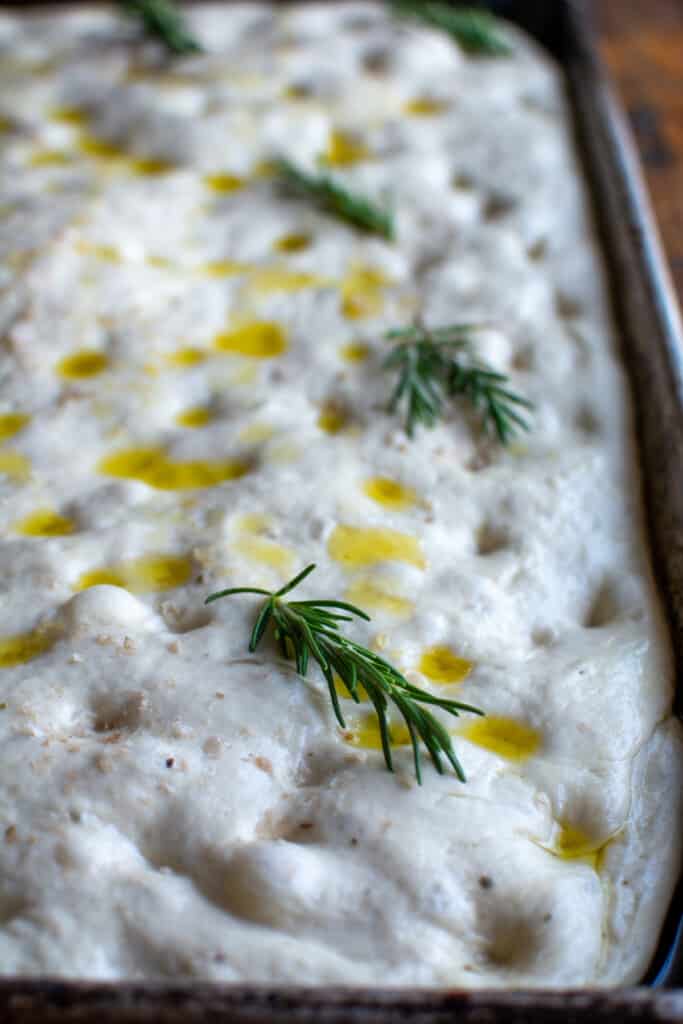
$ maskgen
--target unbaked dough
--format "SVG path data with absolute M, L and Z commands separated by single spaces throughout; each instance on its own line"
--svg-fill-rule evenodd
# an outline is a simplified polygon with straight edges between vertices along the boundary
M 177 979 L 358 985 L 566 986 L 635 983 L 648 967 L 681 858 L 681 733 L 671 714 L 673 662 L 643 534 L 630 406 L 560 72 L 529 38 L 507 26 L 514 55 L 505 59 L 472 59 L 438 31 L 400 22 L 378 4 L 247 5 L 193 5 L 189 18 L 207 53 L 173 60 L 108 9 L 0 18 L 0 432 L 0 667 L 0 973 L 108 979 Z M 395 775 L 387 773 L 369 711 L 344 700 L 348 730 L 338 729 L 320 677 L 301 681 L 267 644 L 253 657 L 246 650 L 256 602 L 242 597 L 204 606 L 207 593 L 231 584 L 277 587 L 311 560 L 319 564 L 299 596 L 349 597 L 373 616 L 348 628 L 423 686 L 484 707 L 488 718 L 450 720 L 469 781 L 425 767 L 424 785 L 415 783 L 410 748 L 397 746 Z M 478 352 L 535 403 L 532 430 L 505 450 L 487 437 L 468 406 L 454 404 L 437 427 L 407 439 L 399 416 L 387 414 L 386 331 L 419 317 L 427 324 L 477 322 Z M 341 181 L 394 211 L 396 242 L 365 235 L 275 188 L 268 164 L 280 154 L 313 171 L 322 154 Z

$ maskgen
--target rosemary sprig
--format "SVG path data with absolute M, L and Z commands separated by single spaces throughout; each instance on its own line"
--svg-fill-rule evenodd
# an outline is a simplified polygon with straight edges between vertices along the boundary
M 280 158 L 274 162 L 274 170 L 283 187 L 298 195 L 309 199 L 321 209 L 368 232 L 377 234 L 390 241 L 394 239 L 394 227 L 391 215 L 366 197 L 351 192 L 327 174 L 323 173 L 314 176 L 303 171 L 288 160 Z
M 246 593 L 260 594 L 266 597 L 256 617 L 248 649 L 253 653 L 257 648 L 271 620 L 283 657 L 294 660 L 298 674 L 305 678 L 311 659 L 318 664 L 326 681 L 337 720 L 342 728 L 346 728 L 335 685 L 335 674 L 339 677 L 356 703 L 360 703 L 359 688 L 364 687 L 377 715 L 386 767 L 393 772 L 391 744 L 392 740 L 387 713 L 388 701 L 393 702 L 405 721 L 411 739 L 417 782 L 422 783 L 419 742 L 423 741 L 437 771 L 442 775 L 444 770 L 441 755 L 445 756 L 462 782 L 466 777 L 455 752 L 448 729 L 424 706 L 435 706 L 457 717 L 462 710 L 482 715 L 482 710 L 460 702 L 437 697 L 413 685 L 397 670 L 380 656 L 344 636 L 339 629 L 339 622 L 351 621 L 354 615 L 369 622 L 369 617 L 357 606 L 334 600 L 282 601 L 283 597 L 305 579 L 317 567 L 311 563 L 277 592 L 248 587 L 231 588 L 211 594 L 206 600 L 206 604 L 227 596 Z
M 171 52 L 180 55 L 202 52 L 202 47 L 186 27 L 182 14 L 172 0 L 118 0 L 119 5 L 125 12 L 138 18 L 148 33 L 159 38 Z
M 470 336 L 476 325 L 458 324 L 430 329 L 416 326 L 388 331 L 386 337 L 398 343 L 383 362 L 383 368 L 398 371 L 398 381 L 388 404 L 388 412 L 394 412 L 402 403 L 406 413 L 405 429 L 412 438 L 417 423 L 431 428 L 442 415 L 445 400 L 461 396 L 469 400 L 481 413 L 485 428 L 494 433 L 502 444 L 507 444 L 518 430 L 528 430 L 530 426 L 520 410 L 533 408 L 532 403 L 509 389 L 507 376 L 495 371 L 473 356 Z
M 499 31 L 497 18 L 488 11 L 470 7 L 459 7 L 436 0 L 392 0 L 391 5 L 397 14 L 419 20 L 445 31 L 457 40 L 462 49 L 473 55 L 494 56 L 504 56 L 511 54 L 511 47 Z

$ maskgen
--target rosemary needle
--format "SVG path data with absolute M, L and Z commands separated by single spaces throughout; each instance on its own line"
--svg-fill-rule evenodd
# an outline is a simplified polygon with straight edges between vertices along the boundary
M 282 185 L 293 193 L 311 200 L 319 207 L 329 213 L 368 232 L 377 234 L 390 241 L 394 239 L 394 226 L 390 214 L 364 196 L 351 192 L 326 173 L 315 175 L 306 173 L 286 159 L 281 158 L 274 161 L 274 170 Z
M 159 38 L 171 52 L 180 55 L 202 52 L 202 48 L 186 27 L 184 20 L 180 11 L 172 0 L 118 0 L 119 5 L 123 10 L 139 19 L 148 33 Z
M 462 396 L 481 412 L 485 428 L 495 435 L 502 444 L 507 444 L 519 430 L 529 430 L 529 425 L 521 410 L 533 408 L 532 403 L 511 390 L 506 376 L 493 370 L 472 355 L 471 334 L 476 325 L 458 324 L 430 329 L 419 326 L 390 330 L 386 336 L 397 343 L 383 363 L 384 369 L 398 370 L 398 380 L 388 404 L 388 412 L 394 412 L 402 404 L 405 409 L 405 426 L 408 436 L 413 436 L 417 424 L 431 428 L 442 415 L 446 400 Z
M 437 0 L 391 0 L 391 5 L 397 14 L 419 20 L 443 30 L 452 36 L 466 52 L 474 55 L 491 56 L 504 56 L 511 54 L 511 47 L 499 31 L 497 18 L 488 11 L 470 7 L 460 7 Z
M 335 600 L 283 601 L 284 597 L 313 572 L 316 564 L 310 564 L 277 592 L 249 587 L 231 588 L 214 593 L 205 599 L 206 604 L 227 596 L 247 593 L 263 595 L 265 599 L 256 617 L 250 638 L 249 651 L 254 653 L 271 622 L 283 656 L 294 661 L 299 675 L 306 677 L 311 659 L 318 664 L 326 681 L 337 720 L 342 728 L 346 728 L 335 684 L 335 674 L 339 677 L 356 703 L 360 703 L 359 688 L 364 687 L 377 715 L 383 752 L 387 768 L 393 772 L 392 739 L 387 713 L 388 701 L 392 702 L 403 717 L 411 740 L 417 781 L 421 785 L 420 741 L 425 745 L 437 771 L 443 775 L 444 767 L 441 754 L 447 759 L 462 782 L 466 777 L 455 752 L 448 729 L 427 709 L 431 704 L 457 717 L 461 710 L 483 715 L 480 709 L 452 700 L 437 697 L 413 685 L 384 658 L 342 635 L 338 623 L 352 621 L 353 616 L 370 621 L 365 612 L 353 605 Z

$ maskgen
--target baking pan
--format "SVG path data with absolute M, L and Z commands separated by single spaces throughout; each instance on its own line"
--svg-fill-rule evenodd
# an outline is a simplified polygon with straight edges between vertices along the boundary
M 652 557 L 659 588 L 667 610 L 674 651 L 677 681 L 676 711 L 683 709 L 683 486 L 683 329 L 629 132 L 594 47 L 589 0 L 491 0 L 479 4 L 519 24 L 547 48 L 564 69 L 574 112 L 574 124 L 609 273 L 614 312 L 631 383 Z M 617 1024 L 624 1022 L 683 1022 L 683 879 L 674 895 L 653 961 L 639 988 L 556 991 L 335 989 L 324 987 L 306 989 L 196 983 L 177 984 L 97 983 L 26 979 L 0 980 L 0 1024 L 287 1024 L 438 1024 L 455 1021 L 466 1024 Z M 31 8 L 21 0 L 0 0 L 1 7 Z

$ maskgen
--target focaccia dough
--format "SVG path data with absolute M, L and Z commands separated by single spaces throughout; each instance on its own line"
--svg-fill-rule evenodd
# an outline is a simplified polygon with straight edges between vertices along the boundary
M 530 40 L 508 26 L 512 57 L 476 60 L 438 32 L 397 20 L 379 4 L 248 5 L 193 5 L 189 17 L 207 52 L 174 60 L 105 8 L 36 16 L 0 15 L 0 523 L 0 973 L 117 979 L 177 979 L 358 985 L 570 986 L 637 982 L 648 965 L 680 865 L 681 732 L 671 715 L 673 662 L 644 542 L 629 402 L 560 73 Z M 368 709 L 343 700 L 348 730 L 338 729 L 319 675 L 302 682 L 267 642 L 254 657 L 246 649 L 257 602 L 242 596 L 204 607 L 205 595 L 223 586 L 279 586 L 311 560 L 319 566 L 297 595 L 349 598 L 373 616 L 347 628 L 425 688 L 481 706 L 488 718 L 449 720 L 468 783 L 426 765 L 418 788 L 409 747 L 396 746 L 396 774 L 387 773 Z M 384 333 L 419 316 L 426 324 L 476 323 L 478 352 L 534 402 L 533 430 L 505 449 L 486 437 L 468 405 L 453 404 L 437 427 L 406 438 L 401 417 L 385 411 L 393 380 L 381 365 L 390 345 Z M 394 210 L 396 242 L 368 236 L 277 190 L 268 163 L 280 153 L 312 171 L 323 154 L 342 182 Z

